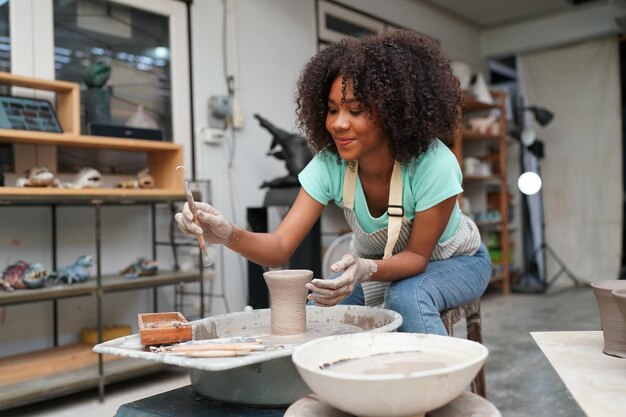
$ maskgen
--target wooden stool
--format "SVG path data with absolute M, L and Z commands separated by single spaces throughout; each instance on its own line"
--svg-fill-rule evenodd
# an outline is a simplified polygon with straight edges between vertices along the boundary
M 479 299 L 475 301 L 458 307 L 442 311 L 440 314 L 444 325 L 449 335 L 453 337 L 453 325 L 458 322 L 464 319 L 466 320 L 467 334 L 467 339 L 477 342 L 482 344 L 480 304 Z M 484 370 L 483 366 L 472 382 L 471 386 L 472 392 L 486 399 L 486 392 Z

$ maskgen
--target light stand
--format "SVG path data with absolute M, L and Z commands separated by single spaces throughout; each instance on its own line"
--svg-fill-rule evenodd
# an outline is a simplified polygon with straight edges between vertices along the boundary
M 556 253 L 554 249 L 544 240 L 540 246 L 535 251 L 543 251 L 544 263 L 544 277 L 547 276 L 546 253 L 551 255 L 555 261 L 559 264 L 560 268 L 549 280 L 547 279 L 544 281 L 543 292 L 547 291 L 558 279 L 563 273 L 571 279 L 576 287 L 583 287 L 588 285 L 574 275 L 564 262 Z
M 526 260 L 524 273 L 512 287 L 513 291 L 525 293 L 542 293 L 547 291 L 558 279 L 562 274 L 566 274 L 574 283 L 576 287 L 585 285 L 570 270 L 552 247 L 546 242 L 543 197 L 541 193 L 541 185 L 539 160 L 544 157 L 542 141 L 536 139 L 535 132 L 529 129 L 518 129 L 511 134 L 522 146 L 520 154 L 520 165 L 522 172 L 526 172 L 524 152 L 528 151 L 536 157 L 536 174 L 538 185 L 530 190 L 525 190 L 520 181 L 519 187 L 523 194 L 523 202 L 522 206 L 524 223 L 524 233 L 532 232 L 529 209 L 527 205 L 529 195 L 540 193 L 537 197 L 539 205 L 538 209 L 541 216 L 541 232 L 539 244 L 533 249 L 531 254 Z M 535 119 L 542 127 L 550 123 L 554 116 L 549 110 L 535 106 L 524 107 L 520 102 L 519 120 L 520 125 L 524 127 L 524 111 L 531 111 Z M 547 255 L 551 256 L 561 268 L 553 276 L 548 279 L 547 274 Z M 542 262 L 542 276 L 539 275 L 537 260 L 540 253 Z M 525 244 L 525 250 L 532 249 Z
M 540 194 L 539 199 L 542 217 L 541 232 L 541 241 L 527 260 L 527 268 L 540 252 L 541 253 L 543 262 L 543 272 L 540 289 L 535 292 L 546 292 L 557 280 L 563 274 L 570 278 L 576 287 L 581 287 L 586 285 L 581 280 L 574 275 L 564 262 L 558 255 L 554 249 L 547 243 L 545 235 L 545 219 L 543 215 L 544 212 L 543 197 L 540 189 Z M 547 262 L 547 255 L 550 255 L 559 266 L 560 268 L 553 276 L 548 279 Z

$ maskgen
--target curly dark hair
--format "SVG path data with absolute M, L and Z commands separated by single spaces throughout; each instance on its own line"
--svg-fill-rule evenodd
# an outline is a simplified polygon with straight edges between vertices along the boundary
M 348 38 L 329 45 L 318 53 L 305 65 L 299 78 L 296 98 L 298 126 L 307 138 L 310 146 L 315 153 L 325 150 L 338 154 L 336 146 L 325 126 L 328 107 L 328 96 L 332 83 L 340 74 L 343 78 L 342 94 L 346 95 L 346 80 L 352 80 L 354 95 L 371 117 L 378 114 L 382 129 L 390 143 L 396 159 L 405 165 L 425 153 L 436 138 L 448 140 L 453 133 L 457 122 L 457 107 L 461 102 L 461 93 L 458 82 L 453 75 L 449 59 L 434 39 L 406 29 L 391 32 L 359 38 Z

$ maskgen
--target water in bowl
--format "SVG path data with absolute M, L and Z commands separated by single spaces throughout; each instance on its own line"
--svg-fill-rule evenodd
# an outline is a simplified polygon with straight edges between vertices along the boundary
M 340 360 L 330 364 L 325 364 L 320 367 L 323 369 L 342 374 L 351 375 L 385 375 L 398 374 L 409 375 L 415 372 L 427 371 L 437 369 L 449 367 L 459 362 L 457 358 L 444 352 L 435 352 L 412 351 L 408 352 L 387 352 L 360 358 L 353 358 Z

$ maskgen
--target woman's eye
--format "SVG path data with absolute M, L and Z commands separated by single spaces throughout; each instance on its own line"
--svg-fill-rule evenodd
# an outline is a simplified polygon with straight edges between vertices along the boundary
M 337 113 L 337 110 L 335 109 L 330 109 L 329 107 L 328 111 L 328 115 L 329 114 L 333 115 Z
M 356 116 L 360 115 L 361 113 L 362 115 L 362 110 L 360 109 L 352 109 L 354 110 L 350 110 L 351 115 Z

